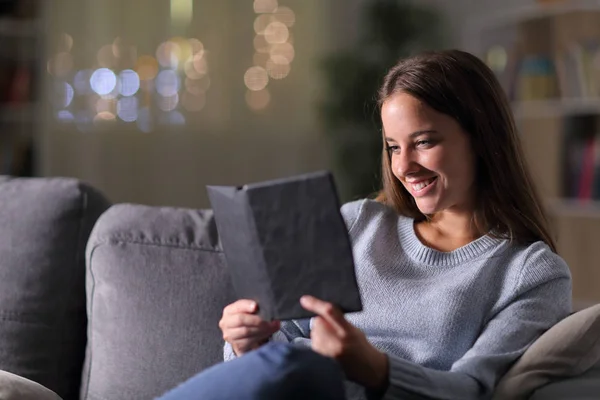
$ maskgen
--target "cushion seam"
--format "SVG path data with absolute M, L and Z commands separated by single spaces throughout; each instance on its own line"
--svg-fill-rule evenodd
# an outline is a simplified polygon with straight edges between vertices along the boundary
M 26 324 L 30 324 L 48 327 L 48 328 L 52 328 L 52 325 L 47 323 L 37 321 L 33 321 L 29 319 L 27 319 L 15 318 L 18 316 L 4 315 L 0 314 L 0 321 L 14 322 L 19 323 Z
M 94 249 L 100 245 L 113 244 L 135 244 L 151 246 L 176 248 L 194 250 L 198 250 L 211 252 L 218 253 L 222 253 L 222 250 L 213 248 L 197 246 L 193 245 L 186 245 L 175 243 L 164 242 L 160 242 L 145 240 L 139 240 L 133 239 L 129 237 L 117 237 L 103 238 L 96 238 L 94 245 Z
M 89 253 L 89 258 L 86 257 L 86 263 L 89 268 L 85 268 L 89 271 L 90 282 L 91 280 L 90 288 L 89 301 L 87 305 L 89 308 L 87 326 L 87 331 L 88 329 L 86 348 L 87 346 L 87 353 L 86 362 L 90 364 L 87 365 L 87 372 L 85 382 L 85 388 L 81 388 L 81 394 L 85 394 L 82 400 L 88 399 L 89 395 L 90 382 L 93 363 L 92 345 L 93 339 L 93 310 L 95 290 L 95 279 L 93 271 L 92 260 L 93 254 L 100 245 L 99 243 L 94 245 Z M 84 366 L 85 369 L 85 362 Z M 83 385 L 83 378 L 82 383 Z

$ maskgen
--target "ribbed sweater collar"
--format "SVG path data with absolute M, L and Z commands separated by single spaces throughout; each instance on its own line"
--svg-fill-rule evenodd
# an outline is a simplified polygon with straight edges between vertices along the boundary
M 432 266 L 449 266 L 463 264 L 489 253 L 490 248 L 497 247 L 505 241 L 485 235 L 475 240 L 464 246 L 449 252 L 444 252 L 436 250 L 424 245 L 419 239 L 415 231 L 413 218 L 400 217 L 398 223 L 398 232 L 401 245 L 404 251 L 412 260 Z

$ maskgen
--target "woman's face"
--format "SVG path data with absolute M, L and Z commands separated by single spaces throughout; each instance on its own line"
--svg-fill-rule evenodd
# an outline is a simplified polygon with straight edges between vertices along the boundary
M 383 103 L 381 114 L 385 137 L 391 158 L 391 167 L 394 175 L 414 198 L 419 209 L 424 214 L 434 214 L 445 210 L 468 211 L 473 210 L 475 170 L 475 159 L 468 136 L 454 119 L 431 108 L 426 104 L 406 93 L 397 93 Z

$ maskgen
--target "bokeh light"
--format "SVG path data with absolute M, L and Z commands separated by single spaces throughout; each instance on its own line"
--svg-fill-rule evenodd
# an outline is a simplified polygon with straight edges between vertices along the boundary
M 127 97 L 119 99 L 117 106 L 117 114 L 120 119 L 126 122 L 133 122 L 137 120 L 138 116 L 138 99 L 135 97 Z
M 204 51 L 204 47 L 203 43 L 199 40 L 195 38 L 191 38 L 187 40 L 191 48 L 192 52 L 193 55 L 198 54 L 202 55 Z
M 101 68 L 94 71 L 90 79 L 90 84 L 93 91 L 100 95 L 107 95 L 111 93 L 116 87 L 117 79 L 113 71 L 109 69 L 105 68 Z
M 58 108 L 65 108 L 69 107 L 73 100 L 74 96 L 74 90 L 72 86 L 68 83 L 64 82 L 57 82 L 55 85 L 55 92 L 53 97 L 55 104 Z
M 269 24 L 265 30 L 264 37 L 267 43 L 272 44 L 281 43 L 285 43 L 288 39 L 289 35 L 289 31 L 286 25 L 281 22 L 276 21 Z
M 156 90 L 161 96 L 166 97 L 174 96 L 179 91 L 180 85 L 180 79 L 176 72 L 169 70 L 162 70 L 156 78 Z
M 266 69 L 270 77 L 274 79 L 282 79 L 288 76 L 290 72 L 291 68 L 289 63 L 288 63 L 286 58 L 281 56 L 273 56 L 267 63 Z
M 274 12 L 274 18 L 284 24 L 288 27 L 292 27 L 295 23 L 295 18 L 296 20 L 295 14 L 291 8 L 283 6 L 282 7 L 278 7 Z
M 269 91 L 266 89 L 256 91 L 247 91 L 245 96 L 247 104 L 252 110 L 261 110 L 266 108 L 270 102 L 271 97 Z
M 202 79 L 198 80 L 186 79 L 185 82 L 185 86 L 188 91 L 193 94 L 197 94 L 204 93 L 208 90 L 211 84 L 211 80 L 208 76 L 204 76 Z
M 88 69 L 84 69 L 86 70 L 81 70 L 76 73 L 73 81 L 75 90 L 78 95 L 84 95 L 91 94 L 92 90 L 90 85 L 90 81 L 93 71 Z
M 119 37 L 116 37 L 111 46 L 113 55 L 118 61 L 118 65 L 122 68 L 126 69 L 130 69 L 134 68 L 137 60 L 137 50 L 136 46 L 128 44 L 124 40 Z
M 194 67 L 193 58 L 190 58 L 185 62 L 184 67 L 184 72 L 187 78 L 192 79 L 200 79 L 203 75 L 199 73 L 198 72 Z
M 170 0 L 170 15 L 171 21 L 173 25 L 178 27 L 185 28 L 189 26 L 192 20 L 193 16 L 193 8 L 194 4 L 193 0 Z
M 247 70 L 244 76 L 244 81 L 248 89 L 252 91 L 259 91 L 265 88 L 269 81 L 269 77 L 267 71 L 263 68 L 259 66 L 253 66 Z
M 73 40 L 72 36 L 67 33 L 62 33 L 59 35 L 58 44 L 58 52 L 69 52 L 72 50 L 73 44 Z
M 167 41 L 160 44 L 156 52 L 156 58 L 161 66 L 165 68 L 177 69 L 179 64 L 179 60 L 181 56 L 181 50 L 180 46 L 176 43 L 171 41 Z
M 116 99 L 101 98 L 97 100 L 95 109 L 97 113 L 101 113 L 106 112 L 114 113 L 116 109 Z
M 127 69 L 129 70 L 123 70 L 119 75 L 118 89 L 120 94 L 123 96 L 131 96 L 135 95 L 138 91 L 140 87 L 140 80 L 138 75 L 135 71 Z
M 104 111 L 99 113 L 94 117 L 93 121 L 94 123 L 115 122 L 116 118 L 116 117 L 113 113 L 106 111 Z
M 267 42 L 264 35 L 256 35 L 254 39 L 254 47 L 256 51 L 256 52 L 263 53 L 269 53 L 270 49 L 270 43 Z
M 193 66 L 195 70 L 200 76 L 205 75 L 208 71 L 208 65 L 206 59 L 204 55 L 205 54 L 204 52 L 200 54 L 196 54 L 193 58 Z
M 116 37 L 112 44 L 112 52 L 114 56 L 118 58 L 122 56 L 123 55 L 123 51 L 124 45 L 123 41 L 120 37 Z
M 182 104 L 185 109 L 190 112 L 199 112 L 205 107 L 206 103 L 206 97 L 203 92 L 193 93 L 187 90 L 183 95 L 182 100 Z
M 291 63 L 295 56 L 295 51 L 293 46 L 289 43 L 283 43 L 281 44 L 276 44 L 272 45 L 269 53 L 271 58 L 276 59 L 276 57 L 284 57 L 287 61 L 287 63 Z
M 258 16 L 257 16 L 255 20 L 253 25 L 255 33 L 260 35 L 264 34 L 267 27 L 270 23 L 275 21 L 273 15 L 271 14 L 262 14 Z
M 89 95 L 84 98 L 84 105 L 87 110 L 94 115 L 97 113 L 97 108 L 98 102 L 101 98 L 100 96 L 93 92 Z M 76 118 L 77 120 L 77 115 Z
M 255 13 L 270 13 L 274 12 L 277 8 L 278 4 L 277 0 L 254 0 L 253 8 L 254 8 Z
M 154 80 L 141 80 L 140 83 L 140 90 L 146 94 L 146 95 L 150 93 L 154 92 L 155 88 L 155 84 Z
M 113 41 L 91 50 L 93 68 L 74 69 L 74 58 L 70 52 L 73 47 L 73 37 L 63 32 L 56 38 L 55 53 L 48 61 L 48 71 L 54 78 L 51 102 L 57 120 L 65 122 L 74 121 L 81 132 L 92 132 L 95 125 L 118 120 L 128 123 L 136 123 L 139 130 L 150 133 L 158 121 L 176 125 L 185 123 L 185 117 L 180 111 L 184 109 L 190 112 L 197 112 L 205 108 L 207 100 L 207 92 L 211 85 L 209 74 L 208 53 L 200 39 L 176 36 L 160 42 L 153 52 L 138 57 L 136 46 L 121 37 L 116 37 Z M 271 45 L 263 40 L 263 67 L 259 70 L 250 70 L 246 80 L 255 91 L 265 87 L 269 79 L 266 67 L 271 56 L 269 52 Z M 277 8 L 277 1 L 258 1 L 264 9 L 269 8 L 273 11 Z M 275 21 L 272 14 L 264 19 L 262 30 Z M 190 2 L 194 0 L 181 0 Z
M 188 59 L 194 54 L 193 51 L 192 45 L 189 40 L 183 37 L 176 36 L 170 39 L 169 41 L 177 46 L 178 50 L 176 54 L 178 61 L 178 65 L 180 66 Z
M 64 110 L 59 110 L 57 114 L 57 119 L 62 122 L 72 122 L 74 121 L 74 117 L 72 113 L 70 111 Z
M 112 68 L 116 67 L 117 60 L 113 52 L 113 45 L 105 45 L 100 48 L 97 54 L 97 60 L 100 67 L 107 68 Z
M 159 70 L 158 63 L 152 56 L 144 55 L 138 58 L 135 69 L 141 81 L 145 81 L 154 79 L 157 75 Z
M 179 102 L 179 97 L 178 93 L 175 93 L 174 95 L 166 97 L 159 97 L 158 100 L 158 107 L 163 111 L 171 111 L 173 110 L 178 106 Z

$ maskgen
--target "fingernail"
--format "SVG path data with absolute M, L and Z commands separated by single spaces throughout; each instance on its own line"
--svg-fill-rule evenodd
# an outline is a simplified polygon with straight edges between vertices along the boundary
M 256 310 L 257 306 L 257 303 L 256 302 L 252 302 L 250 305 L 250 311 L 252 311 L 252 312 Z
M 310 299 L 309 296 L 305 296 L 307 295 L 303 296 L 300 299 L 301 304 L 305 305 L 310 303 Z

